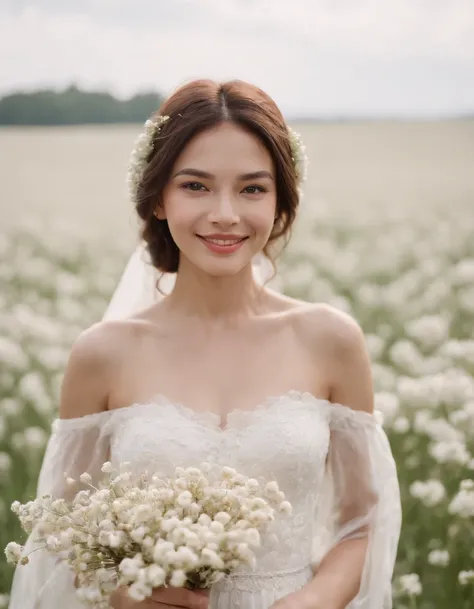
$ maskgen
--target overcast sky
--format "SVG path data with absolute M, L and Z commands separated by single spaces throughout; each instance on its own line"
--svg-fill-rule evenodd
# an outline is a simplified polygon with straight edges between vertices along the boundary
M 379 115 L 439 115 L 474 111 L 474 0 L 0 0 L 0 96 L 16 89 L 31 89 L 44 86 L 63 87 L 73 82 L 88 89 L 106 88 L 123 98 L 142 90 L 154 89 L 166 94 L 184 82 L 196 77 L 241 78 L 255 83 L 270 93 L 288 116 Z

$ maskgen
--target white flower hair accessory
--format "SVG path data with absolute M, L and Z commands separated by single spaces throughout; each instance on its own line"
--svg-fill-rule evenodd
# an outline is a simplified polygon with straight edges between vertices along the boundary
M 154 139 L 160 131 L 162 127 L 170 118 L 168 115 L 158 115 L 152 119 L 148 119 L 145 123 L 144 130 L 137 139 L 130 158 L 126 182 L 129 190 L 129 195 L 132 202 L 136 203 L 138 188 L 143 176 L 147 163 L 147 159 L 153 148 Z
M 155 137 L 160 131 L 162 127 L 170 118 L 168 115 L 158 115 L 152 119 L 148 119 L 145 123 L 144 130 L 137 139 L 130 159 L 126 182 L 129 190 L 129 197 L 132 202 L 137 203 L 137 197 L 138 189 L 146 168 L 148 157 L 152 150 Z M 293 161 L 298 182 L 300 185 L 306 180 L 307 174 L 308 158 L 306 154 L 306 148 L 303 143 L 300 134 L 288 126 L 288 131 Z
M 306 181 L 309 160 L 306 154 L 306 147 L 303 143 L 301 135 L 288 125 L 288 129 L 293 161 L 298 181 L 300 185 Z

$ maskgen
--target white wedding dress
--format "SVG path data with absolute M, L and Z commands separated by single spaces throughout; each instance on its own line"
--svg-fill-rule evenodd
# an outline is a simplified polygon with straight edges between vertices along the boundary
M 63 472 L 72 478 L 87 470 L 96 480 L 100 475 L 100 466 L 109 457 L 113 464 L 128 460 L 136 471 L 153 470 L 171 474 L 176 466 L 194 466 L 203 461 L 229 465 L 249 476 L 277 480 L 293 507 L 293 514 L 271 527 L 254 569 L 242 569 L 211 587 L 211 609 L 267 609 L 278 599 L 300 588 L 310 581 L 319 561 L 331 548 L 347 539 L 368 535 L 368 548 L 359 594 L 347 607 L 351 609 L 388 609 L 392 608 L 391 583 L 401 524 L 400 498 L 396 467 L 387 437 L 377 417 L 294 390 L 268 400 L 249 411 L 235 410 L 229 414 L 224 429 L 218 415 L 193 411 L 192 404 L 180 405 L 159 394 L 146 402 L 77 418 L 55 421 L 43 463 L 37 493 L 50 492 L 59 497 L 67 494 Z M 72 574 L 66 564 L 58 564 L 41 550 L 32 554 L 30 564 L 16 568 L 9 609 L 83 609 L 83 605 L 76 599 Z

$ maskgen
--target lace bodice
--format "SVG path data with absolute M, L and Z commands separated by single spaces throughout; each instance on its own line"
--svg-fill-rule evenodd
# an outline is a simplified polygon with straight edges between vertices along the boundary
M 109 457 L 114 465 L 127 460 L 138 471 L 151 470 L 171 474 L 176 466 L 192 466 L 205 461 L 232 466 L 246 475 L 277 481 L 293 507 L 293 514 L 272 527 L 260 552 L 255 570 L 220 584 L 221 593 L 231 595 L 220 599 L 215 606 L 221 609 L 238 606 L 235 595 L 239 589 L 250 595 L 265 588 L 263 581 L 266 577 L 273 591 L 297 589 L 311 578 L 310 565 L 317 566 L 319 560 L 335 545 L 348 538 L 371 534 L 361 590 L 350 609 L 385 609 L 391 607 L 391 579 L 400 529 L 400 500 L 396 469 L 386 436 L 376 416 L 292 390 L 284 395 L 271 398 L 251 411 L 235 410 L 229 414 L 224 428 L 217 414 L 195 412 L 192 408 L 174 403 L 160 395 L 145 403 L 74 419 L 56 419 L 39 481 L 39 490 L 50 489 L 58 496 L 67 493 L 60 471 L 73 476 L 85 470 L 95 477 L 100 476 L 100 465 Z M 260 604 L 246 605 L 265 609 L 270 601 L 261 598 Z M 55 609 L 56 605 L 40 604 L 41 609 Z

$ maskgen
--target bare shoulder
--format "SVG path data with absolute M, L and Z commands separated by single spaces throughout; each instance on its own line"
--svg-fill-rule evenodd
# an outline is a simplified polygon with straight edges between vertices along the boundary
M 100 321 L 81 332 L 74 342 L 71 348 L 62 383 L 59 409 L 61 418 L 72 418 L 107 410 L 108 397 L 113 368 L 128 331 L 128 323 L 120 321 Z
M 373 411 L 373 386 L 370 360 L 363 330 L 355 318 L 349 314 L 325 303 L 316 303 L 306 308 L 302 308 L 299 317 L 299 323 L 302 339 L 312 344 L 316 350 L 324 344 L 324 352 L 329 361 L 327 368 L 330 372 L 330 378 L 328 383 L 331 389 L 331 401 L 337 403 L 350 406 L 357 410 Z
M 330 345 L 336 354 L 340 355 L 350 350 L 359 348 L 365 344 L 365 338 L 361 327 L 355 318 L 349 314 L 331 305 L 324 303 L 315 303 L 302 310 L 301 322 L 304 330 L 307 335 L 313 338 L 320 338 L 322 333 L 326 339 L 330 340 Z

